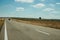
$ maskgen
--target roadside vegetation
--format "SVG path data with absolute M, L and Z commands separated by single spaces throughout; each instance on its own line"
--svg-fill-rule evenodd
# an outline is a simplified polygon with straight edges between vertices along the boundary
M 0 32 L 4 23 L 4 19 L 0 18 Z
M 19 22 L 22 22 L 31 24 L 41 26 L 53 28 L 60 29 L 60 20 L 58 19 L 43 19 L 39 18 L 41 19 L 31 18 L 12 18 L 15 20 Z

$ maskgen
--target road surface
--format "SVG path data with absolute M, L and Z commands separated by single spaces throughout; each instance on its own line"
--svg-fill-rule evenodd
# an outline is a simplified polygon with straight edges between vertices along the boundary
M 46 27 L 38 26 L 24 23 L 21 22 L 17 22 L 13 20 L 8 21 L 10 20 L 5 20 L 5 40 L 60 40 L 60 30 Z
M 4 40 L 4 28 L 5 30 L 4 26 L 4 24 L 0 32 L 0 40 Z

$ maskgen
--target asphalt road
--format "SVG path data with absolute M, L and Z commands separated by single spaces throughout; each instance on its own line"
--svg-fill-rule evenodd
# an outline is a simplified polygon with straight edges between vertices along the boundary
M 6 30 L 4 31 L 6 31 L 5 36 L 7 40 L 60 40 L 60 30 L 51 28 L 48 28 L 40 26 L 33 25 L 20 22 L 17 22 L 13 20 L 8 21 L 10 20 L 6 20 L 5 22 L 5 26 Z
M 4 40 L 4 28 L 5 30 L 4 24 L 0 32 L 0 40 Z

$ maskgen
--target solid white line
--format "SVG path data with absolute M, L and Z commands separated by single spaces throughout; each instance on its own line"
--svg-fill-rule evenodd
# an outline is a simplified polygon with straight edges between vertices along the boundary
M 5 38 L 4 36 L 5 39 L 3 40 L 8 40 L 7 32 L 6 25 L 6 19 L 5 21 L 5 26 L 4 24 L 5 28 Z
M 35 30 L 46 35 L 51 35 L 49 33 L 39 30 Z

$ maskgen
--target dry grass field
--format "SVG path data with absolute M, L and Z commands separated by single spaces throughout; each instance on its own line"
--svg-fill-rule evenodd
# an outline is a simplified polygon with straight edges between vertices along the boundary
M 53 28 L 60 29 L 60 20 L 31 20 L 25 19 L 27 20 L 23 19 L 13 19 L 19 22 L 27 23 L 40 26 L 48 27 Z
M 0 31 L 2 27 L 4 22 L 4 21 L 1 17 L 0 20 Z

